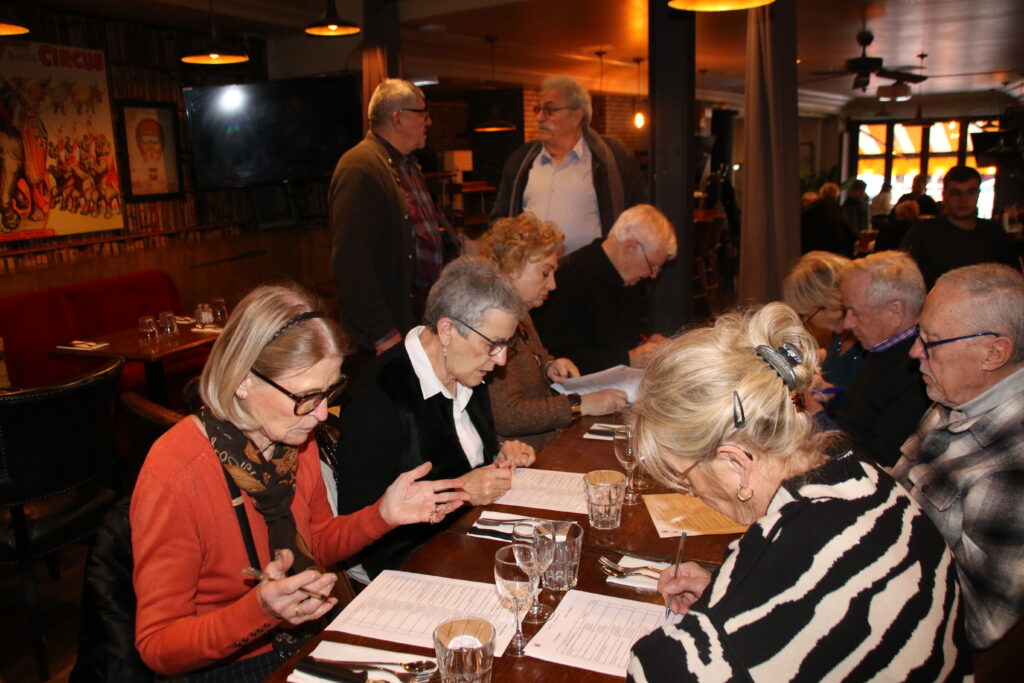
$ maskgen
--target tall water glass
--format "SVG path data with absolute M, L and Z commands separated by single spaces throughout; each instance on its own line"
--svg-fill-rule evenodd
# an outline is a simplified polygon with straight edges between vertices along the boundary
M 173 312 L 169 311 L 164 311 L 159 313 L 158 322 L 158 330 L 159 334 L 172 339 L 178 336 L 178 329 L 176 320 Z
M 466 617 L 446 621 L 437 626 L 433 635 L 434 645 L 439 669 L 443 683 L 489 683 L 491 679 L 495 633 L 494 627 L 487 621 L 479 618 Z
M 228 318 L 228 310 L 224 298 L 218 298 L 220 297 L 211 299 L 210 305 L 213 316 L 213 324 L 223 327 L 226 323 Z
M 622 426 L 616 428 L 613 432 L 614 451 L 617 459 L 627 474 L 626 492 L 623 501 L 624 505 L 636 505 L 642 500 L 634 489 L 634 473 L 638 464 L 632 438 L 632 433 L 629 427 Z
M 504 603 L 513 613 L 516 631 L 504 654 L 513 657 L 524 656 L 526 641 L 521 628 L 519 615 L 533 596 L 537 578 L 519 563 L 520 558 L 526 561 L 525 563 L 536 563 L 536 553 L 532 546 L 521 544 L 509 544 L 496 551 L 494 566 L 495 583 Z
M 567 591 L 576 586 L 583 534 L 583 529 L 579 524 L 569 521 L 542 521 L 535 526 L 535 536 L 542 538 L 553 545 L 552 560 L 548 568 L 543 574 L 543 584 L 546 589 L 561 592 Z
M 138 332 L 141 345 L 149 345 L 156 342 L 158 334 L 157 324 L 153 316 L 141 316 L 138 321 Z
M 540 520 L 533 519 L 518 523 L 513 528 L 513 540 L 532 546 L 536 552 L 536 563 L 531 563 L 525 558 L 519 564 L 535 575 L 537 582 L 531 607 L 524 618 L 524 622 L 534 624 L 544 623 L 551 615 L 552 610 L 540 600 L 541 588 L 540 579 L 551 564 L 554 554 L 554 540 L 535 533 L 536 527 Z
M 623 500 L 626 486 L 626 477 L 620 472 L 616 470 L 595 470 L 584 475 L 585 491 L 590 526 L 595 529 L 606 530 L 615 529 L 620 526 Z

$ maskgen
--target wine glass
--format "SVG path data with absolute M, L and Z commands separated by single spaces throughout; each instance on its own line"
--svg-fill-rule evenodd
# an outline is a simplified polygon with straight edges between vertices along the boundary
M 518 563 L 520 559 L 536 564 L 536 552 L 533 547 L 523 544 L 511 544 L 503 547 L 496 552 L 494 567 L 495 582 L 499 593 L 510 605 L 515 623 L 516 632 L 504 654 L 513 657 L 524 656 L 526 640 L 522 632 L 519 615 L 533 594 L 536 586 L 537 578 Z
M 639 503 L 641 499 L 634 489 L 633 483 L 634 471 L 638 464 L 635 450 L 632 441 L 632 434 L 629 427 L 624 426 L 616 428 L 613 432 L 614 451 L 618 461 L 627 474 L 626 493 L 622 504 L 629 505 L 634 505 Z
M 534 592 L 532 605 L 524 618 L 525 622 L 533 624 L 543 623 L 550 617 L 552 610 L 539 599 L 542 589 L 540 580 L 543 574 L 551 565 L 554 555 L 555 546 L 554 539 L 543 535 L 537 535 L 535 531 L 538 520 L 532 520 L 517 523 L 513 528 L 513 539 L 532 546 L 536 553 L 536 563 L 530 562 L 527 553 L 517 552 L 517 562 L 535 576 L 537 584 Z

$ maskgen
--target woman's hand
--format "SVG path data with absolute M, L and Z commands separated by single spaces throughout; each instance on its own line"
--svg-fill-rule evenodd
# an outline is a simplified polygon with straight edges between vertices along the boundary
M 670 566 L 662 571 L 658 584 L 658 590 L 665 601 L 666 606 L 672 611 L 679 614 L 686 614 L 693 603 L 700 598 L 711 579 L 711 573 L 704 569 L 694 562 L 689 562 Z
M 471 499 L 469 494 L 463 490 L 464 482 L 460 479 L 417 481 L 427 474 L 432 466 L 432 462 L 425 462 L 416 468 L 402 474 L 389 486 L 381 500 L 380 511 L 385 521 L 394 526 L 420 522 L 438 523 L 450 512 L 461 506 L 463 502 Z
M 261 608 L 272 617 L 286 621 L 294 625 L 317 619 L 325 614 L 337 604 L 337 599 L 331 597 L 325 601 L 316 596 L 328 596 L 338 577 L 332 573 L 320 573 L 312 568 L 290 577 L 286 576 L 287 569 L 291 566 L 294 558 L 290 550 L 280 550 L 277 559 L 267 564 L 263 571 L 269 578 L 263 581 L 256 587 L 257 597 Z
M 606 389 L 582 395 L 580 407 L 582 415 L 592 416 L 612 414 L 620 411 L 625 408 L 628 402 L 628 398 L 625 392 L 615 389 Z
M 494 463 L 498 467 L 513 469 L 517 467 L 530 467 L 534 462 L 536 457 L 533 447 L 523 442 L 516 440 L 508 440 L 503 443 Z
M 508 467 L 503 467 L 496 463 L 477 468 L 465 474 L 461 478 L 464 490 L 469 494 L 469 502 L 473 505 L 486 505 L 493 502 L 511 488 L 513 469 Z
M 550 381 L 554 383 L 560 383 L 570 378 L 579 377 L 580 373 L 577 367 L 572 361 L 567 358 L 558 358 L 550 362 L 547 367 L 547 375 Z

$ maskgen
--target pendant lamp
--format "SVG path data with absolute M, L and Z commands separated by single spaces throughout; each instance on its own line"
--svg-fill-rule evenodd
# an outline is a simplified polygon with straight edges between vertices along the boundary
M 360 26 L 339 17 L 336 7 L 336 0 L 325 0 L 325 12 L 323 18 L 311 24 L 304 29 L 305 33 L 319 37 L 333 37 L 357 34 L 361 31 Z
M 482 122 L 473 129 L 474 132 L 503 132 L 514 131 L 518 128 L 515 124 L 504 120 L 501 116 L 497 102 L 492 102 L 491 112 L 487 119 Z M 495 44 L 497 40 L 497 36 L 489 35 L 484 38 L 490 44 L 491 62 L 491 82 L 492 86 L 496 83 L 495 78 Z
M 243 63 L 249 61 L 249 56 L 242 50 L 238 50 L 217 36 L 216 26 L 214 21 L 213 0 L 210 0 L 210 35 L 204 42 L 200 44 L 200 48 L 181 57 L 181 61 L 185 63 L 203 65 L 219 65 Z
M 10 36 L 23 35 L 29 33 L 30 29 L 19 22 L 14 19 L 16 18 L 9 16 L 0 16 L 0 36 Z
M 636 86 L 634 101 L 634 109 L 635 113 L 633 118 L 634 126 L 638 129 L 642 129 L 646 123 L 646 118 L 642 109 L 639 105 L 640 95 L 640 87 L 641 65 L 644 60 L 643 56 L 632 59 L 637 65 Z
M 698 12 L 712 12 L 748 9 L 772 4 L 775 0 L 669 0 L 668 4 L 670 8 Z

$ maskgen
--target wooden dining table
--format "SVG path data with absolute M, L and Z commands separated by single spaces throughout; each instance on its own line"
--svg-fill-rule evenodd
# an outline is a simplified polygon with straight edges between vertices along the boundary
M 94 349 L 85 349 L 65 347 L 53 347 L 51 353 L 71 356 L 101 358 L 113 358 L 122 357 L 129 361 L 143 362 L 147 394 L 151 400 L 162 405 L 166 405 L 166 383 L 163 363 L 165 359 L 178 355 L 193 349 L 213 344 L 219 335 L 213 331 L 200 332 L 189 326 L 179 324 L 177 336 L 159 335 L 154 342 L 143 342 L 139 336 L 138 329 L 134 327 L 117 330 L 82 340 L 88 342 L 107 343 L 105 347 Z
M 469 527 L 486 510 L 521 515 L 576 520 L 585 528 L 576 590 L 646 602 L 662 604 L 658 593 L 610 583 L 597 562 L 601 555 L 617 556 L 624 554 L 666 562 L 674 562 L 679 538 L 660 538 L 645 505 L 624 506 L 620 528 L 600 532 L 589 526 L 586 515 L 518 507 L 497 504 L 471 508 L 446 529 L 438 533 L 398 568 L 403 571 L 488 583 L 493 582 L 493 557 L 501 542 L 468 535 Z M 582 438 L 593 419 L 584 418 L 558 436 L 538 453 L 535 468 L 582 473 L 597 469 L 620 469 L 614 455 L 612 442 Z M 547 683 L 610 683 L 623 678 L 524 656 L 519 658 L 495 656 L 491 681 L 535 681 Z M 322 641 L 349 643 L 362 646 L 434 656 L 433 650 L 334 631 L 324 631 L 266 680 L 272 683 L 283 683 L 301 658 L 307 655 Z M 682 557 L 712 567 L 720 564 L 728 545 L 738 534 L 688 537 Z M 541 599 L 554 608 L 561 596 L 545 589 Z M 530 638 L 541 627 L 524 624 L 524 633 Z M 644 494 L 668 492 L 655 486 Z

